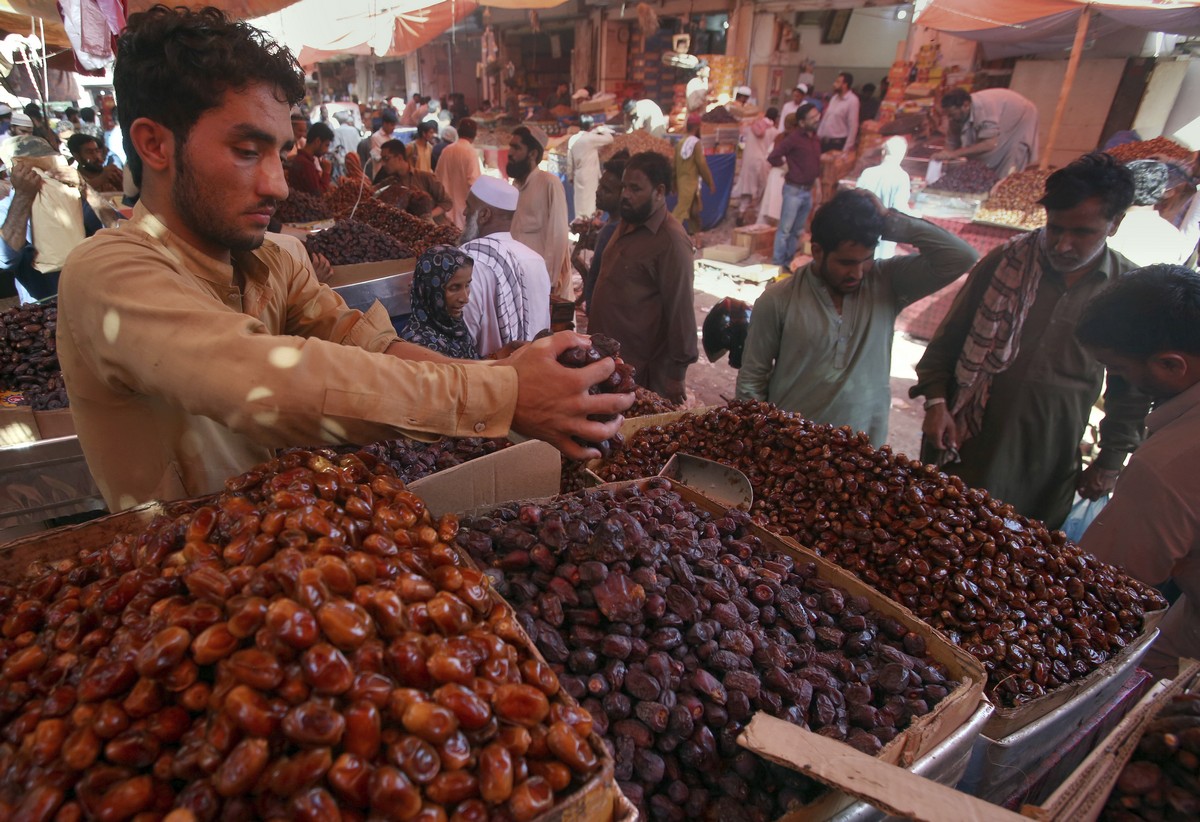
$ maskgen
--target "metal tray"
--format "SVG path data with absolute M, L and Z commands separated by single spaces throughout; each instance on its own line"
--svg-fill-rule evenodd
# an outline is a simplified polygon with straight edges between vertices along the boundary
M 965 792 L 992 802 L 1001 802 L 1016 791 L 1041 760 L 1056 750 L 1069 736 L 1095 716 L 1098 711 L 1111 700 L 1127 681 L 1157 635 L 1159 631 L 1155 627 L 1128 649 L 1108 673 L 1077 694 L 1069 701 L 1024 727 L 1004 737 L 994 738 L 981 734 L 978 738 L 965 774 L 958 787 Z

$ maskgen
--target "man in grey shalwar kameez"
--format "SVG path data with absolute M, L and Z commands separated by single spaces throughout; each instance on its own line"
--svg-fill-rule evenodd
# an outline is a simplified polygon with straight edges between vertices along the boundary
M 950 121 L 946 136 L 947 148 L 934 155 L 934 159 L 946 160 L 964 157 L 973 157 L 983 162 L 1002 177 L 1024 169 L 1036 159 L 1038 151 L 1038 132 L 1039 116 L 1035 104 L 1016 92 L 998 88 L 969 93 L 961 89 L 952 89 L 943 96 L 941 106 Z

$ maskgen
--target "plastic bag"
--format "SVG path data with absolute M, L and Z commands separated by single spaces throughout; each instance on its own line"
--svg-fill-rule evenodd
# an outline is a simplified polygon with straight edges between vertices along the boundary
M 1086 500 L 1076 494 L 1074 503 L 1063 525 L 1062 529 L 1069 539 L 1075 542 L 1079 541 L 1088 527 L 1108 502 L 1111 495 L 1106 494 L 1095 500 Z

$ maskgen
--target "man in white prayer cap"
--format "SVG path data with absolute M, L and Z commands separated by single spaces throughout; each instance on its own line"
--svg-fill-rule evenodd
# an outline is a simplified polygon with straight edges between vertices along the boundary
M 514 186 L 495 177 L 482 176 L 474 181 L 467 196 L 464 231 L 460 249 L 474 260 L 469 302 L 462 315 L 475 341 L 477 351 L 484 356 L 505 356 L 521 343 L 530 340 L 540 331 L 550 327 L 550 281 L 543 258 L 531 248 L 513 237 L 511 230 L 520 194 Z
M 519 192 L 519 199 L 511 229 L 512 236 L 540 254 L 544 260 L 550 279 L 552 293 L 563 299 L 574 301 L 574 292 L 569 254 L 569 224 L 565 189 L 559 177 L 538 167 L 544 157 L 549 136 L 539 127 L 520 126 L 513 130 L 509 145 L 506 173 Z

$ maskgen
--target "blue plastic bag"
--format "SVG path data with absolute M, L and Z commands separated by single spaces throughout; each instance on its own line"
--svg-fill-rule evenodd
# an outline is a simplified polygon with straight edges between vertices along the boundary
M 1078 542 L 1090 524 L 1109 501 L 1110 495 L 1106 494 L 1095 500 L 1086 500 L 1076 494 L 1074 503 L 1063 525 L 1062 529 L 1070 540 Z

